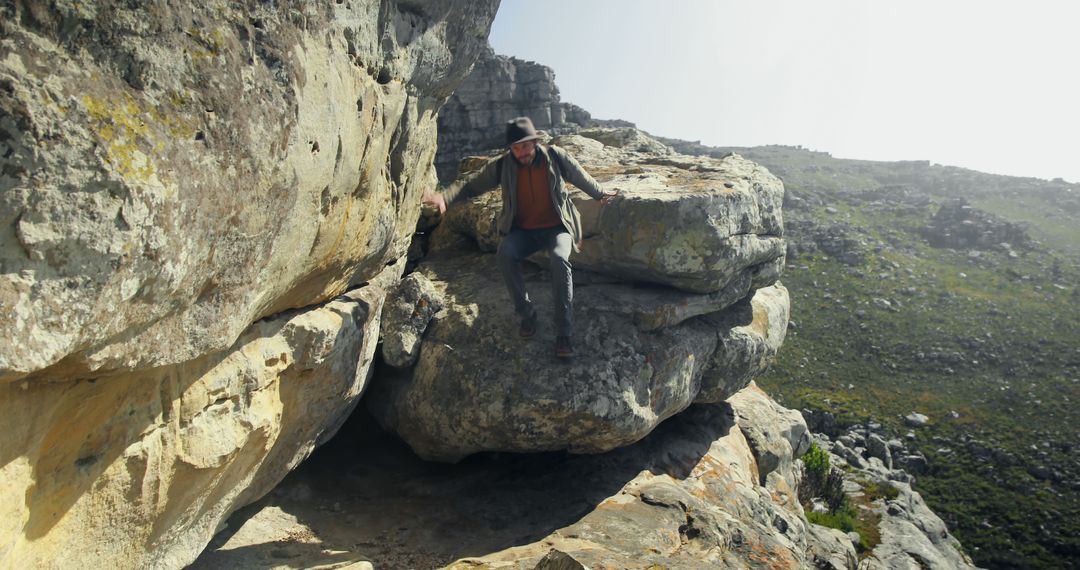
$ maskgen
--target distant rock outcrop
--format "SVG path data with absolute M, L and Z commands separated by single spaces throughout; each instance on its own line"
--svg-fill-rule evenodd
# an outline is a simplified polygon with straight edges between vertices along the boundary
M 141 3 L 98 1 L 0 4 L 0 307 L 0 567 L 49 567 L 66 561 L 97 568 L 181 567 L 195 558 L 228 514 L 265 493 L 335 429 L 355 405 L 371 370 L 384 295 L 401 275 L 423 192 L 434 187 L 435 111 L 454 90 L 481 51 L 498 2 L 359 0 L 325 4 Z
M 864 263 L 870 250 L 868 242 L 841 222 L 825 223 L 814 220 L 803 219 L 790 222 L 788 228 L 791 238 L 787 244 L 787 254 L 793 260 L 800 256 L 820 251 L 847 265 L 856 266 Z
M 945 202 L 933 217 L 924 234 L 931 246 L 938 247 L 946 247 L 963 250 L 968 249 L 983 250 L 996 249 L 1011 253 L 1016 249 L 1027 249 L 1032 246 L 1031 239 L 1022 225 L 1009 222 L 975 208 L 968 204 L 966 200 L 961 198 Z
M 504 125 L 509 119 L 519 116 L 529 116 L 537 128 L 544 130 L 550 135 L 570 134 L 586 126 L 610 126 L 633 127 L 627 121 L 601 121 L 593 119 L 590 113 L 578 106 L 561 101 L 553 69 L 537 63 L 495 54 L 489 47 L 480 57 L 469 76 L 440 111 L 438 122 L 438 151 L 435 162 L 439 178 L 445 181 L 451 181 L 457 174 L 459 161 L 465 156 L 504 146 Z
M 888 437 L 877 423 L 867 426 L 855 425 L 833 440 L 822 434 L 814 436 L 820 446 L 830 452 L 833 465 L 845 468 L 846 488 L 853 499 L 862 500 L 859 508 L 873 511 L 880 540 L 858 567 L 870 570 L 923 567 L 957 569 L 976 569 L 968 554 L 964 553 L 959 542 L 950 534 L 945 524 L 925 503 L 920 494 L 912 489 L 913 475 L 906 470 L 920 472 L 926 468 L 926 458 L 920 454 L 910 452 L 901 440 Z M 886 489 L 882 497 L 865 497 L 865 488 Z

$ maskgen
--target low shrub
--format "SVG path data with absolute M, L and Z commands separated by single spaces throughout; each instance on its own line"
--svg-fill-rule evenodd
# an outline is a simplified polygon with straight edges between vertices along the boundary
M 826 505 L 830 513 L 839 512 L 846 502 L 846 496 L 843 489 L 843 472 L 831 466 L 828 452 L 812 443 L 810 449 L 802 456 L 802 466 L 798 493 L 800 502 L 805 508 L 810 506 L 814 499 L 821 499 Z

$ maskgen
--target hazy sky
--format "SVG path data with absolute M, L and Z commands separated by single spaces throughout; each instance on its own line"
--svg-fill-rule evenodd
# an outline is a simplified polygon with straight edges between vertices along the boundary
M 503 0 L 490 34 L 494 51 L 553 67 L 563 101 L 578 104 L 598 118 L 630 120 L 651 133 L 721 146 L 800 145 L 839 157 L 878 160 L 922 159 L 996 173 L 1080 181 L 1080 2 L 1069 0 L 936 0 Z

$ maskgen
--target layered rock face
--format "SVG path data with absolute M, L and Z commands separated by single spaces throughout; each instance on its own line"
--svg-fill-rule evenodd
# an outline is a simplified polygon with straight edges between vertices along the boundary
M 552 359 L 553 325 L 542 318 L 536 341 L 517 338 L 517 322 L 491 253 L 499 240 L 494 224 L 501 206 L 497 191 L 453 207 L 432 238 L 432 252 L 417 272 L 430 282 L 433 299 L 394 301 L 406 307 L 437 304 L 444 307 L 427 326 L 416 363 L 396 376 L 381 377 L 366 401 L 382 423 L 403 437 L 421 457 L 452 462 L 477 451 L 536 451 L 566 449 L 576 452 L 604 452 L 639 440 L 664 420 L 696 402 L 720 402 L 736 393 L 766 367 L 784 339 L 788 318 L 788 292 L 776 282 L 783 262 L 782 184 L 763 169 L 734 155 L 722 161 L 636 150 L 645 138 L 640 132 L 598 131 L 557 139 L 607 188 L 621 188 L 620 198 L 603 208 L 576 189 L 585 235 L 581 253 L 572 258 L 575 268 L 589 272 L 578 280 L 575 311 L 578 358 L 563 364 Z M 550 315 L 551 297 L 548 281 L 538 266 L 530 279 L 531 293 L 542 315 Z
M 0 429 L 3 445 L 0 455 L 0 567 L 48 567 L 74 552 L 91 567 L 178 567 L 193 559 L 228 513 L 264 493 L 340 423 L 365 387 L 385 295 L 400 275 L 423 191 L 434 186 L 435 114 L 480 53 L 498 2 L 351 0 L 327 4 L 242 6 L 214 1 L 181 6 L 112 2 L 7 3 L 0 7 L 0 303 Z
M 480 48 L 494 5 L 441 2 L 422 8 L 372 2 L 339 3 L 330 8 L 233 10 L 227 3 L 212 3 L 198 9 L 132 8 L 118 2 L 6 10 L 1 108 L 5 110 L 2 215 L 4 227 L 2 301 L 6 307 L 0 377 L 9 380 L 55 366 L 58 372 L 143 368 L 180 362 L 229 346 L 248 324 L 264 316 L 332 298 L 352 284 L 366 281 L 403 254 L 418 210 L 417 196 L 435 182 L 430 166 L 435 132 L 434 111 L 455 87 Z
M 585 109 L 561 101 L 553 69 L 543 65 L 496 54 L 489 47 L 481 56 L 466 80 L 448 101 L 439 114 L 438 152 L 436 156 L 436 165 L 439 178 L 446 181 L 452 180 L 458 171 L 458 163 L 463 156 L 503 146 L 505 124 L 509 119 L 519 116 L 529 116 L 537 127 L 552 135 L 569 134 L 583 127 L 598 125 L 611 126 L 612 121 L 595 121 Z M 633 126 L 623 121 L 613 121 L 624 126 Z

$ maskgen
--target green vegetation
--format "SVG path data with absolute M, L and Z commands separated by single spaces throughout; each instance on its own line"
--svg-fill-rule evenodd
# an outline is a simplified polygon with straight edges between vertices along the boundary
M 804 507 L 809 507 L 814 499 L 819 499 L 823 501 L 831 513 L 841 510 L 846 504 L 846 499 L 843 489 L 843 473 L 837 469 L 831 467 L 828 453 L 813 443 L 810 448 L 802 458 L 803 466 L 799 488 L 799 498 Z
M 829 454 L 812 442 L 810 449 L 803 455 L 799 491 L 799 499 L 804 508 L 808 520 L 812 523 L 841 530 L 846 533 L 856 531 L 860 537 L 859 548 L 860 553 L 868 553 L 880 541 L 876 529 L 879 520 L 867 510 L 857 508 L 874 499 L 864 498 L 864 503 L 856 504 L 845 493 L 843 488 L 844 476 L 842 471 L 830 465 Z M 813 510 L 813 502 L 819 500 L 828 508 L 828 512 L 817 512 Z
M 784 213 L 789 239 L 800 253 L 790 257 L 782 280 L 791 292 L 793 325 L 774 366 L 758 383 L 789 408 L 831 412 L 841 426 L 876 420 L 897 435 L 913 432 L 909 445 L 927 455 L 931 472 L 919 475 L 915 487 L 947 524 L 979 566 L 990 568 L 1069 568 L 1080 561 L 1080 409 L 1080 234 L 1080 224 L 1075 224 L 1080 188 L 1059 182 L 1003 177 L 923 163 L 881 163 L 833 159 L 827 155 L 789 147 L 732 149 L 782 175 L 790 197 Z M 970 205 L 1015 223 L 1028 222 L 1030 236 L 1042 242 L 1013 253 L 995 246 L 932 248 L 924 237 L 931 219 L 945 199 L 964 197 Z M 918 429 L 905 426 L 902 417 L 914 411 L 928 415 L 931 423 Z M 831 513 L 829 526 L 847 524 L 843 514 Z M 888 497 L 889 490 L 867 488 L 867 496 Z
M 813 523 L 831 528 L 839 529 L 844 532 L 853 532 L 856 528 L 856 520 L 853 511 L 847 507 L 837 512 L 820 513 L 811 511 L 806 514 L 808 520 Z

